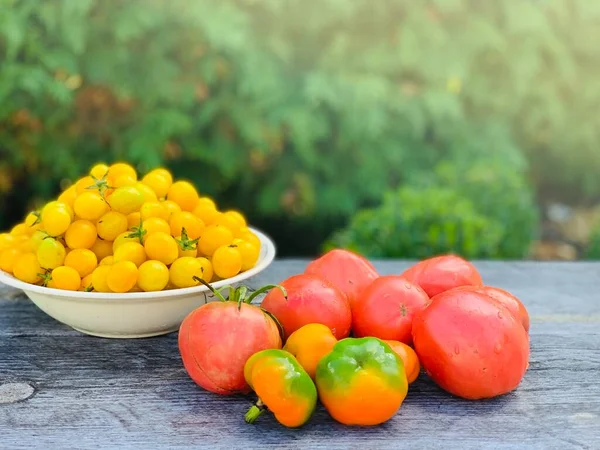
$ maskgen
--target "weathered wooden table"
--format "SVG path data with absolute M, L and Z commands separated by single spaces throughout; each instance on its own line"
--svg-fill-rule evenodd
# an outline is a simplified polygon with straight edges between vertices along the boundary
M 176 333 L 162 337 L 138 340 L 109 340 L 85 336 L 49 318 L 18 292 L 0 286 L 0 450 L 45 447 L 60 449 L 109 448 L 145 449 L 200 448 L 342 448 L 479 449 L 483 448 L 600 449 L 600 264 L 582 263 L 515 263 L 477 262 L 486 283 L 508 289 L 521 298 L 532 316 L 530 368 L 518 390 L 503 397 L 487 401 L 471 402 L 454 398 L 440 390 L 423 374 L 411 387 L 406 401 L 393 419 L 382 426 L 364 429 L 344 427 L 334 422 L 321 406 L 306 427 L 296 430 L 284 429 L 266 413 L 255 426 L 244 423 L 242 416 L 251 403 L 251 398 L 221 397 L 202 391 L 187 376 L 179 358 Z M 276 261 L 267 271 L 251 281 L 252 286 L 279 281 L 303 270 L 307 261 Z M 399 273 L 409 264 L 402 262 L 380 262 L 375 264 L 382 274 Z

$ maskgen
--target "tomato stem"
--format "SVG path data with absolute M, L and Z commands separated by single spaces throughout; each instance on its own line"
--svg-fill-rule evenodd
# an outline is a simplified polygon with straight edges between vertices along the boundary
M 286 300 L 287 302 L 288 297 L 286 289 L 283 286 L 279 285 L 266 285 L 256 290 L 250 295 L 246 301 L 246 303 L 250 304 L 257 296 L 268 291 L 276 288 L 280 289 Z
M 140 244 L 143 244 L 143 238 L 147 233 L 147 232 L 143 227 L 143 222 L 140 218 L 140 225 L 136 227 L 137 226 L 135 226 L 130 229 L 131 233 L 126 236 L 127 238 L 132 239 L 136 238 L 139 239 Z
M 189 237 L 185 228 L 186 227 L 182 227 L 181 234 L 181 238 L 179 239 L 175 239 L 182 251 L 192 250 L 196 250 L 199 239 L 199 238 L 193 240 L 189 239 Z
M 245 415 L 245 423 L 253 424 L 267 408 L 265 404 L 259 399 L 254 405 L 252 405 Z

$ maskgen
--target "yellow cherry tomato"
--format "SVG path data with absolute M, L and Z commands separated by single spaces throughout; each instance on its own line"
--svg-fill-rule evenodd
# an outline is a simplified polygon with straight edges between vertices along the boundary
M 234 239 L 232 243 L 238 250 L 240 252 L 242 259 L 242 266 L 241 271 L 246 271 L 250 269 L 255 266 L 258 260 L 260 251 L 252 244 L 246 241 L 239 239 Z
M 64 265 L 72 268 L 76 270 L 81 278 L 82 278 L 92 273 L 98 265 L 98 261 L 96 256 L 90 249 L 75 249 L 66 254 Z
M 46 233 L 40 230 L 38 230 L 33 233 L 28 242 L 30 245 L 31 250 L 30 251 L 31 253 L 35 253 L 44 239 L 48 237 L 47 236 Z
M 9 248 L 13 247 L 16 243 L 17 239 L 12 235 L 8 233 L 3 233 L 1 234 L 0 235 L 0 252 Z
M 234 219 L 238 224 L 239 227 L 246 227 L 247 223 L 246 219 L 243 215 L 243 214 L 238 211 L 234 210 L 230 210 L 223 213 L 226 215 Z
M 173 184 L 173 178 L 171 172 L 167 169 L 163 167 L 158 167 L 160 168 L 153 169 L 152 172 L 164 177 L 164 178 L 168 180 L 169 184 Z
M 128 230 L 128 223 L 127 216 L 121 213 L 114 211 L 109 211 L 99 219 L 96 225 L 98 236 L 103 239 L 109 241 L 113 241 L 121 234 Z
M 214 221 L 220 214 L 216 207 L 211 204 L 204 202 L 199 202 L 197 206 L 193 209 L 193 214 L 200 219 L 207 225 L 211 225 Z
M 105 164 L 101 163 L 94 165 L 90 171 L 90 175 L 95 178 L 99 180 L 103 178 L 108 175 L 109 170 L 109 166 Z
M 151 233 L 162 232 L 170 235 L 171 229 L 169 225 L 166 220 L 156 217 L 151 217 L 144 221 L 142 225 L 146 233 L 144 236 L 144 241 Z
M 130 186 L 135 186 L 137 183 L 137 179 L 127 174 L 123 174 L 114 178 L 114 180 L 111 185 L 112 187 L 116 188 Z
M 138 279 L 138 268 L 132 261 L 120 261 L 114 263 L 110 268 L 107 275 L 106 282 L 111 291 L 118 293 L 124 293 L 129 291 L 136 286 Z
M 108 173 L 108 177 L 113 181 L 117 179 L 118 177 L 123 176 L 128 176 L 136 180 L 137 180 L 137 173 L 135 169 L 129 164 L 122 162 L 118 162 L 113 164 L 109 168 Z
M 199 238 L 204 227 L 204 223 L 198 218 L 188 211 L 183 211 L 178 213 L 174 213 L 169 221 L 170 229 L 170 233 L 174 236 L 181 236 L 184 228 L 188 237 L 193 240 Z
M 167 216 L 166 220 L 170 220 L 170 219 L 174 213 L 182 211 L 180 206 L 176 203 L 172 201 L 168 200 L 166 200 L 161 202 L 161 203 L 163 207 L 167 212 Z
M 114 254 L 114 263 L 122 261 L 130 261 L 139 267 L 142 263 L 146 261 L 146 253 L 144 247 L 138 242 L 128 242 L 118 247 Z
M 134 212 L 127 215 L 128 230 L 134 227 L 139 227 L 141 223 L 141 213 L 139 212 Z
M 183 288 L 195 286 L 201 283 L 193 278 L 195 276 L 204 279 L 203 276 L 202 263 L 197 258 L 191 257 L 182 257 L 173 262 L 169 270 L 169 278 L 171 284 L 178 288 Z
M 16 262 L 19 256 L 24 253 L 18 248 L 14 248 L 9 248 L 4 250 L 0 252 L 0 269 L 8 273 L 13 273 L 13 269 Z
M 112 265 L 100 265 L 92 272 L 92 285 L 94 290 L 98 292 L 102 292 L 106 293 L 111 292 L 111 290 L 107 283 L 107 276 L 111 269 Z
M 57 200 L 62 203 L 66 204 L 67 205 L 72 209 L 73 209 L 75 200 L 77 197 L 78 193 L 75 185 L 72 185 L 60 194 Z
M 158 198 L 165 198 L 171 185 L 172 183 L 172 178 L 164 176 L 164 173 L 158 170 L 154 170 L 143 176 L 142 183 L 150 187 L 155 193 Z
M 165 264 L 156 260 L 148 260 L 139 266 L 138 286 L 141 290 L 146 292 L 159 291 L 163 290 L 169 282 L 169 270 Z
M 29 236 L 32 231 L 30 227 L 24 223 L 20 223 L 16 225 L 11 229 L 10 234 L 14 236 Z
M 214 200 L 209 197 L 200 197 L 196 206 L 198 206 L 203 205 L 213 207 L 211 208 L 217 209 L 217 206 Z
M 174 238 L 168 234 L 163 232 L 156 232 L 148 235 L 144 244 L 145 249 L 148 259 L 157 260 L 162 262 L 167 265 L 171 264 L 179 257 L 179 247 Z
M 40 266 L 46 269 L 53 269 L 64 264 L 66 253 L 65 247 L 57 239 L 47 238 L 42 241 L 37 251 L 37 260 Z
M 201 266 L 201 270 L 202 276 L 198 276 L 208 283 L 210 283 L 213 277 L 213 271 L 212 264 L 209 259 L 208 259 L 204 257 L 197 257 L 198 261 L 200 261 Z
M 140 213 L 142 220 L 144 221 L 152 217 L 156 217 L 165 220 L 167 220 L 169 216 L 169 212 L 165 209 L 162 202 L 146 202 L 141 206 Z
M 130 186 L 126 186 L 114 190 L 108 199 L 109 204 L 113 211 L 119 212 L 126 215 L 139 210 L 144 202 L 144 196 L 136 187 Z
M 74 268 L 66 266 L 60 266 L 52 270 L 52 275 L 51 273 L 54 288 L 64 290 L 77 291 L 81 286 L 81 279 L 79 274 Z
M 198 246 L 200 252 L 204 255 L 211 257 L 217 248 L 231 244 L 234 238 L 232 232 L 227 227 L 220 225 L 210 225 L 203 229 Z
M 93 287 L 93 274 L 90 274 L 82 278 L 81 283 L 80 291 L 91 291 Z
M 259 238 L 252 232 L 247 228 L 242 228 L 238 234 L 237 232 L 236 238 L 243 240 L 252 244 L 258 249 L 260 250 L 261 246 L 261 242 Z
M 179 205 L 183 211 L 193 211 L 199 199 L 198 193 L 195 187 L 188 181 L 177 181 L 170 186 L 167 196 L 167 199 L 173 201 Z
M 74 206 L 74 212 L 79 218 L 95 222 L 107 212 L 108 206 L 102 197 L 98 192 L 92 192 L 88 191 L 81 194 L 75 199 Z
M 96 256 L 99 261 L 105 258 L 105 257 L 113 254 L 113 241 L 105 241 L 101 239 L 97 239 L 93 246 L 89 248 Z M 68 246 L 73 248 L 70 245 Z
M 154 202 L 158 201 L 158 198 L 153 190 L 148 186 L 140 182 L 136 183 L 135 188 L 142 194 L 144 198 L 144 202 Z
M 66 231 L 65 236 L 65 241 L 68 247 L 72 249 L 89 249 L 93 248 L 97 240 L 97 230 L 93 223 L 87 220 L 80 219 L 73 222 Z
M 18 279 L 26 283 L 35 284 L 41 282 L 41 275 L 44 271 L 38 262 L 35 254 L 31 253 L 26 253 L 18 256 L 13 267 L 13 275 Z
M 78 180 L 75 184 L 76 195 L 80 195 L 86 192 L 98 192 L 91 188 L 95 185 L 96 181 L 92 178 L 93 177 L 88 175 Z
M 111 255 L 104 257 L 99 263 L 99 265 L 112 265 L 114 262 L 114 256 L 112 255 Z
M 230 278 L 236 275 L 241 271 L 242 265 L 242 257 L 240 252 L 236 246 L 232 245 L 218 247 L 212 256 L 212 260 L 213 270 L 216 275 L 222 279 Z
M 130 233 L 131 234 L 130 230 L 119 235 L 114 241 L 112 245 L 112 253 L 114 254 L 119 247 L 124 244 L 130 242 L 135 242 L 139 243 L 140 242 L 138 238 L 136 237 L 129 237 Z
M 236 219 L 231 216 L 224 213 L 219 213 L 214 219 L 212 223 L 214 225 L 221 225 L 229 229 L 232 233 L 235 236 L 241 227 Z
M 71 215 L 66 206 L 61 203 L 56 203 L 46 207 L 42 211 L 41 216 L 43 229 L 51 236 L 58 236 L 64 234 L 71 224 Z

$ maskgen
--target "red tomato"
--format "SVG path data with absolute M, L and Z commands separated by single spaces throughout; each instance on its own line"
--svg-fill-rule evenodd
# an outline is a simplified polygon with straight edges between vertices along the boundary
M 460 257 L 453 255 L 442 255 L 421 261 L 405 271 L 402 275 L 404 277 L 413 283 L 418 285 L 431 297 L 453 288 L 466 285 L 479 286 L 483 284 L 481 276 L 475 267 L 469 262 Z
M 478 399 L 495 397 L 512 391 L 519 385 L 527 369 L 530 350 L 528 335 L 521 323 L 515 320 L 508 308 L 485 294 L 464 290 L 451 290 L 437 296 L 426 309 L 415 317 L 413 324 L 413 335 L 414 345 L 421 364 L 427 373 L 440 387 L 454 395 L 467 399 Z
M 411 330 L 414 315 L 424 309 L 429 302 L 429 297 L 422 289 L 399 276 L 390 275 L 379 277 L 363 290 L 359 301 L 354 303 L 352 310 L 352 327 L 355 337 L 373 336 L 384 340 L 396 340 L 408 344 L 412 343 Z
M 190 377 L 200 386 L 209 391 L 224 395 L 251 392 L 244 376 L 244 366 L 249 357 L 261 350 L 282 348 L 282 343 L 278 327 L 274 320 L 258 307 L 244 303 L 240 305 L 232 301 L 218 301 L 205 304 L 190 313 L 181 323 L 178 339 L 179 349 L 184 366 Z
M 308 264 L 305 270 L 305 274 L 311 274 L 319 277 L 329 282 L 336 287 L 346 295 L 351 306 L 356 300 L 363 289 L 379 276 L 372 264 L 365 258 L 348 250 L 338 249 L 334 249 L 317 259 Z
M 334 335 L 338 340 L 348 336 L 351 328 L 351 311 L 346 298 L 343 293 L 334 286 L 326 281 L 313 275 L 301 274 L 290 277 L 279 284 L 286 289 L 288 296 L 287 301 L 279 289 L 271 290 L 262 301 L 262 308 L 274 315 L 279 321 L 284 329 L 286 337 L 305 325 L 313 323 L 320 323 L 329 327 Z
M 502 304 L 509 309 L 517 321 L 520 321 L 527 332 L 529 331 L 530 323 L 529 315 L 527 310 L 520 300 L 512 294 L 500 288 L 488 286 L 465 286 L 456 289 L 469 290 L 485 294 Z

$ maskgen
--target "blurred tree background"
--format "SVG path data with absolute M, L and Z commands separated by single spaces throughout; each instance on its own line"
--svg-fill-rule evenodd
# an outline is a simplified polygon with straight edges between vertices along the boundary
M 202 193 L 213 196 L 221 206 L 238 208 L 276 240 L 280 256 L 312 255 L 331 245 L 344 245 L 374 256 L 419 257 L 450 250 L 472 257 L 499 258 L 600 256 L 597 244 L 588 245 L 597 216 L 592 207 L 600 197 L 600 116 L 597 112 L 600 105 L 600 2 L 589 0 L 165 0 L 0 0 L 0 227 L 6 229 L 99 161 L 128 160 L 142 172 L 162 164 L 179 176 L 193 181 Z

